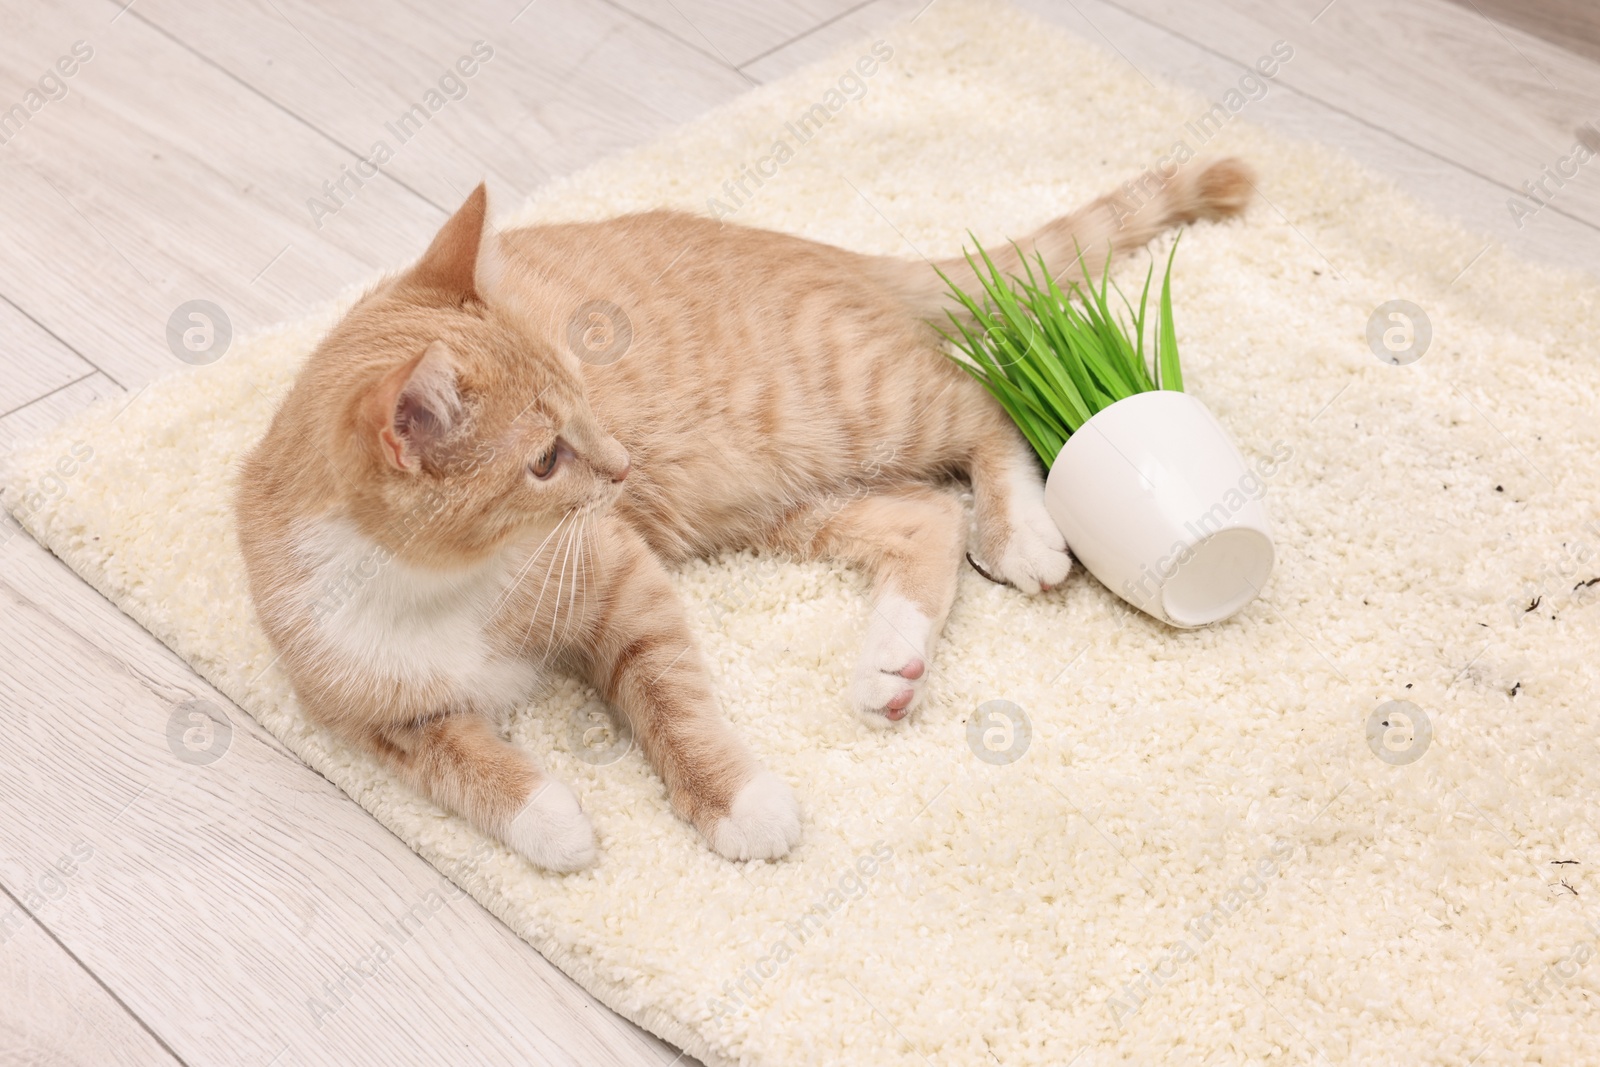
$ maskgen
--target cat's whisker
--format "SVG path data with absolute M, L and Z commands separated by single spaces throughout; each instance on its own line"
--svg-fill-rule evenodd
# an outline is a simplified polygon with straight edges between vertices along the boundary
M 577 526 L 574 539 L 573 554 L 574 560 L 571 586 L 568 592 L 566 618 L 562 621 L 559 642 L 553 639 L 548 642 L 545 657 L 547 661 L 553 654 L 556 648 L 565 646 L 570 635 L 571 625 L 577 601 L 577 586 L 579 573 L 583 559 L 583 540 L 587 525 L 587 512 Z M 551 628 L 553 635 L 555 619 Z
M 589 538 L 587 528 L 584 532 L 585 548 L 583 583 L 583 596 L 585 605 L 589 604 L 590 590 L 590 577 L 587 559 L 588 555 L 593 553 L 593 543 Z
M 518 648 L 519 656 L 525 647 L 539 616 L 539 610 L 542 604 L 546 590 L 555 567 L 555 560 L 557 555 L 562 549 L 573 527 L 568 527 L 566 532 L 551 550 L 549 563 L 546 568 L 539 594 L 534 606 L 529 613 L 529 622 Z M 564 516 L 563 523 L 567 520 Z
M 539 609 L 542 605 L 545 591 L 552 576 L 556 577 L 556 600 L 552 608 L 552 633 L 555 620 L 559 614 L 567 557 L 570 552 L 571 539 L 577 525 L 576 521 L 568 527 L 551 552 L 551 558 L 541 587 L 539 599 L 529 617 L 529 622 L 518 648 L 519 655 L 525 650 L 535 627 L 539 624 L 540 617 Z M 558 571 L 556 561 L 560 556 L 560 566 Z
M 526 575 L 537 561 L 545 546 L 557 533 L 565 522 L 574 514 L 570 510 L 564 514 L 551 531 L 535 550 L 531 553 L 490 611 L 489 617 L 493 618 L 521 585 Z
M 560 644 L 565 647 L 571 634 L 571 629 L 575 621 L 580 604 L 587 601 L 588 583 L 587 555 L 589 547 L 588 540 L 588 519 L 587 514 L 578 529 L 576 558 L 575 562 L 572 595 L 569 599 L 569 604 L 566 623 L 563 627 Z M 578 585 L 580 573 L 583 581 L 583 601 L 579 599 Z
M 569 536 L 566 540 L 566 548 L 562 558 L 561 569 L 556 588 L 557 598 L 552 613 L 550 632 L 546 640 L 547 656 L 550 649 L 555 648 L 555 636 L 557 625 L 560 619 L 566 575 L 567 562 L 572 550 L 574 537 Z M 574 532 L 579 528 L 575 525 Z

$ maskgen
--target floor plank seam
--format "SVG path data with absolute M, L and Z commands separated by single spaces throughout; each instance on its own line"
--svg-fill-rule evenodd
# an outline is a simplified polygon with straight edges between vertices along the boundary
M 105 374 L 101 370 L 95 368 L 86 373 L 6 411 L 0 413 L 0 420 L 7 418 L 57 394 L 98 374 Z
M 754 86 L 761 84 L 746 73 L 720 52 L 712 42 L 673 4 L 674 9 L 695 32 L 700 35 L 705 45 L 710 47 L 711 51 L 687 39 L 680 34 L 623 6 L 614 0 L 601 0 L 609 7 L 618 12 L 671 38 L 686 47 L 726 67 L 745 80 L 749 85 Z
M 1595 55 L 1580 55 L 1561 32 L 1542 33 L 1518 22 L 1522 8 L 1569 13 L 1589 8 L 1576 0 L 1432 0 L 1383 5 L 1376 25 L 1369 6 L 1364 13 L 1319 0 L 1302 12 L 1274 11 L 1268 0 L 1211 0 L 1205 14 L 1241 18 L 1233 32 L 1218 32 L 1216 22 L 1190 21 L 1185 7 L 1151 0 L 1105 0 L 1105 5 L 1020 0 L 1020 7 L 1121 56 L 1135 70 L 1164 71 L 1162 84 L 1183 86 L 1202 96 L 1219 91 L 1228 71 L 1252 69 L 1248 55 L 1242 60 L 1225 52 L 1229 47 L 1244 53 L 1256 34 L 1287 37 L 1306 57 L 1296 77 L 1306 88 L 1273 80 L 1302 103 L 1287 98 L 1268 100 L 1252 122 L 1309 144 L 1357 158 L 1393 185 L 1405 187 L 1413 200 L 1447 216 L 1486 220 L 1499 205 L 1498 191 L 1527 196 L 1515 186 L 1524 176 L 1539 180 L 1531 162 L 1540 145 L 1582 123 L 1592 109 L 1570 100 L 1571 87 L 1588 85 L 1600 70 L 1600 22 L 1594 23 Z M 50 629 L 39 640 L 68 646 L 49 673 L 32 673 L 22 684 L 10 687 L 9 710 L 20 722 L 66 708 L 69 691 L 88 713 L 109 721 L 117 714 L 105 697 L 122 673 L 152 697 L 136 718 L 115 719 L 119 732 L 133 724 L 154 739 L 154 757 L 141 746 L 139 759 L 126 761 L 157 783 L 154 770 L 170 771 L 161 741 L 170 710 L 188 695 L 207 699 L 232 720 L 233 760 L 244 758 L 256 776 L 249 788 L 217 787 L 215 797 L 248 797 L 251 806 L 199 809 L 219 825 L 243 826 L 228 855 L 240 859 L 237 870 L 218 864 L 188 870 L 170 863 L 161 876 L 219 885 L 272 886 L 283 901 L 295 903 L 281 933 L 247 909 L 226 913 L 246 917 L 205 933 L 201 940 L 220 959 L 259 957 L 267 961 L 250 973 L 280 992 L 278 1004 L 289 1006 L 349 956 L 340 948 L 366 941 L 341 941 L 343 933 L 355 938 L 370 915 L 328 888 L 330 885 L 372 895 L 382 906 L 411 900 L 422 885 L 436 886 L 435 876 L 443 875 L 445 885 L 462 885 L 441 868 L 430 867 L 395 830 L 371 817 L 358 801 L 294 752 L 146 630 L 105 600 L 93 588 L 26 532 L 6 545 L 7 573 L 0 575 L 0 600 L 11 598 L 2 614 L 11 621 L 4 637 L 39 627 L 42 616 Z M 340 37 L 329 49 L 360 87 L 347 98 L 323 71 L 321 96 L 305 96 L 284 77 L 301 77 L 316 64 L 281 23 L 299 33 L 299 28 L 279 13 L 283 23 L 248 6 L 206 20 L 194 0 L 106 0 L 111 5 L 100 17 L 91 4 L 85 19 L 98 25 L 125 66 L 117 76 L 170 82 L 169 99 L 157 95 L 129 108 L 116 100 L 118 83 L 101 82 L 96 106 L 116 102 L 119 106 L 93 114 L 58 140 L 65 144 L 92 145 L 83 166 L 106 165 L 110 152 L 101 145 L 187 151 L 190 157 L 174 168 L 178 180 L 167 184 L 204 190 L 252 227 L 282 226 L 289 231 L 272 248 L 293 236 L 301 251 L 276 267 L 289 245 L 251 279 L 250 286 L 268 275 L 266 285 L 281 281 L 285 272 L 300 280 L 317 277 L 304 266 L 306 241 L 330 250 L 328 258 L 352 254 L 350 247 L 313 232 L 287 186 L 320 165 L 328 150 L 363 157 L 340 139 L 360 137 L 361 125 L 343 120 L 369 101 L 403 95 L 412 64 L 402 58 L 409 51 L 366 59 L 362 47 L 365 38 Z M 577 158 L 561 172 L 578 172 L 599 158 L 653 142 L 660 130 L 632 138 L 635 126 L 655 127 L 658 114 L 670 129 L 760 84 L 764 87 L 800 66 L 804 58 L 848 44 L 842 38 L 899 33 L 914 10 L 919 16 L 940 0 L 792 0 L 783 10 L 725 0 L 669 0 L 662 6 L 640 0 L 606 0 L 603 7 L 574 16 L 584 5 L 559 5 L 559 12 L 534 0 L 498 0 L 477 7 L 485 29 L 526 18 L 540 24 L 539 34 L 575 21 L 584 33 L 598 27 L 604 30 L 587 49 L 557 50 L 550 70 L 570 69 L 530 102 L 520 91 L 482 104 L 491 130 L 496 122 L 518 113 L 520 124 L 567 94 L 574 72 L 594 69 L 589 58 L 603 48 L 622 51 L 630 69 L 644 68 L 639 77 L 672 95 L 666 107 L 628 86 L 592 92 L 586 86 L 573 93 L 576 113 L 590 124 L 616 122 L 597 157 L 591 143 L 551 126 L 563 159 Z M 693 1060 L 613 1012 L 552 966 L 512 927 L 469 895 L 453 905 L 463 931 L 470 933 L 471 952 L 448 954 L 435 943 L 406 959 L 384 981 L 367 986 L 349 1018 L 388 1020 L 387 1032 L 368 1033 L 366 1045 L 341 1052 L 327 1032 L 285 1012 L 244 1060 L 262 1066 L 411 1062 L 477 1054 L 472 1042 L 493 1031 L 481 1063 L 581 1062 L 669 1067 Z M 0 912 L 15 904 L 21 920 L 38 925 L 42 938 L 29 933 L 9 973 L 0 967 L 0 1003 L 11 1000 L 6 980 L 17 980 L 36 1001 L 69 1009 L 54 1020 L 47 1014 L 26 1020 L 25 1034 L 44 1042 L 47 1055 L 59 1048 L 71 1062 L 187 1065 L 240 1061 L 226 1043 L 241 1040 L 245 1027 L 218 1034 L 181 1002 L 194 988 L 203 988 L 206 974 L 213 974 L 213 1007 L 219 1014 L 267 986 L 252 990 L 242 971 L 215 964 L 204 953 L 151 952 L 138 945 L 149 960 L 128 970 L 124 941 L 149 929 L 169 930 L 161 922 L 136 922 L 140 906 L 107 890 L 108 882 L 85 887 L 104 918 L 79 907 L 80 897 L 42 905 L 30 897 L 31 866 L 53 842 L 36 834 L 42 842 L 20 872 L 0 880 Z M 0 296 L 0 314 L 9 306 L 18 316 L 2 316 L 16 341 L 0 352 L 0 368 L 18 375 L 0 411 L 0 426 L 13 440 L 0 444 L 0 453 L 32 436 L 36 424 L 49 424 L 94 400 L 114 398 L 113 410 L 127 410 L 155 376 L 174 371 L 152 312 L 130 284 L 129 298 L 109 309 L 93 296 L 83 302 L 82 279 L 90 254 L 49 256 L 41 251 L 30 263 L 19 261 Z M 256 113 L 262 121 L 274 119 L 274 111 L 291 121 L 262 122 L 291 158 L 284 170 L 265 169 L 254 146 L 236 151 L 234 167 L 216 167 L 217 146 L 186 147 L 176 127 L 149 120 L 144 112 L 172 106 L 172 118 L 181 119 L 192 102 L 183 98 L 216 94 L 237 108 L 265 100 L 271 110 Z M 1552 260 L 1551 247 L 1593 266 L 1594 234 L 1600 228 L 1592 187 L 1575 184 L 1572 203 L 1539 204 L 1541 227 L 1512 235 L 1509 227 L 1463 266 L 1457 280 L 1492 249 L 1511 246 L 1519 256 Z M 174 237 L 193 277 L 213 277 L 232 270 L 241 281 L 255 268 L 226 260 L 231 251 L 186 233 L 174 233 L 164 221 L 177 202 L 151 192 L 139 182 L 124 183 L 125 216 L 143 215 L 140 232 L 158 243 Z M 211 788 L 197 778 L 178 778 L 163 814 L 141 823 L 137 838 L 181 851 L 199 840 L 199 830 L 177 830 L 173 819 L 189 817 Z M 519 1000 L 527 1013 L 486 1016 L 491 977 L 515 978 L 515 989 L 561 994 L 544 1003 Z M 51 774 L 127 776 L 123 752 L 77 751 Z M 402 171 L 417 188 L 384 170 L 386 176 L 416 201 L 392 201 L 425 220 L 416 200 L 438 212 L 437 218 L 450 213 L 419 189 L 453 185 L 448 175 Z M 1400 42 L 1412 58 L 1421 57 L 1415 70 L 1393 66 L 1393 54 L 1383 66 L 1366 65 L 1365 88 L 1350 78 L 1349 69 L 1383 57 L 1371 34 L 1399 27 Z M 527 155 L 495 155 L 476 144 L 473 136 L 453 138 L 473 166 L 524 175 Z M 73 226 L 71 216 L 53 204 L 35 222 L 13 213 L 26 237 L 41 237 L 40 250 Z M 25 798 L 6 842 L 8 855 L 20 856 L 10 839 L 23 840 L 29 822 L 47 822 L 52 801 L 46 792 Z M 422 19 L 401 22 L 386 36 L 401 49 L 431 45 L 426 32 L 443 24 Z M 18 55 L 27 66 L 35 51 L 48 51 L 60 26 L 46 32 L 39 24 L 21 28 Z M 358 275 L 371 274 L 372 263 L 387 265 L 408 253 L 357 244 Z M 141 26 L 130 27 L 143 47 L 113 37 L 114 23 L 131 11 L 148 28 L 170 44 L 144 36 Z M 94 124 L 115 120 L 114 111 L 134 120 L 129 141 L 95 136 Z M 57 328 L 97 355 L 89 358 L 8 294 L 14 293 L 49 315 Z M 179 989 L 148 982 L 149 967 L 176 968 Z M 510 54 L 543 56 L 534 38 L 520 36 Z M 78 997 L 51 989 L 50 974 L 68 978 Z M 533 138 L 513 130 L 517 152 L 532 152 Z M 1161 32 L 1158 36 L 1113 20 L 1121 14 Z M 350 863 L 356 849 L 369 849 L 375 860 L 369 866 Z M 1109 19 L 1120 34 L 1115 45 L 1088 18 L 1104 25 Z M 318 42 L 304 41 L 320 54 L 321 27 L 330 23 L 304 23 Z M 358 29 L 373 12 L 358 2 L 351 10 Z M 167 1062 L 128 1024 L 129 1019 L 171 1058 Z M 185 1046 L 196 1061 L 187 1061 L 177 1053 L 160 1032 Z M 153 271 L 148 292 L 159 292 L 172 284 Z M 1544 88 L 1549 77 L 1527 57 L 1532 55 L 1561 87 L 1551 94 Z M 605 1055 L 556 1055 L 554 1050 L 599 1049 Z M 16 189 L 6 199 L 32 204 L 32 192 Z M 1487 241 L 1489 232 L 1503 232 L 1484 223 L 1467 224 Z M 54 190 L 87 224 L 95 227 L 60 189 Z M 1451 88 L 1463 89 L 1462 99 L 1440 102 L 1432 93 L 1452 97 Z M 35 255 L 26 238 L 14 249 L 21 257 Z M 802 28 L 768 48 L 779 29 Z M 142 1010 L 136 1013 L 116 990 L 126 989 Z M 305 890 L 303 900 L 288 890 L 302 891 L 304 885 L 321 885 L 322 895 Z M 287 174 L 287 178 L 264 184 L 257 173 Z M 459 1003 L 461 1016 L 452 1017 L 437 1005 Z M 298 877 L 309 870 L 329 879 L 324 884 Z M 106 361 L 130 382 L 126 386 L 98 362 Z M 307 303 L 297 297 L 287 314 L 302 314 Z M 141 347 L 126 366 L 120 349 Z M 308 9 L 285 7 L 297 23 Z M 1406 27 L 1418 27 L 1416 41 L 1403 40 Z M 165 27 L 175 22 L 195 45 Z M 424 991 L 403 999 L 395 990 L 402 988 Z M 166 60 L 163 64 L 145 52 L 153 46 Z M 0 656 L 8 670 L 23 660 Z M 109 619 L 133 629 L 131 634 L 111 627 Z M 1584 68 L 1567 65 L 1567 56 L 1578 56 Z M 203 64 L 185 67 L 184 53 Z M 252 739 L 273 757 L 253 752 Z M 5 1011 L 0 1011 L 0 1031 L 7 1031 Z M 1422 76 L 1428 62 L 1435 66 L 1431 77 Z M 474 969 L 489 962 L 500 971 Z M 327 286 L 311 285 L 327 299 Z M 62 373 L 72 380 L 51 386 Z M 436 993 L 439 1004 L 429 1003 L 427 993 Z M 27 899 L 40 915 L 20 905 Z M 25 601 L 31 612 L 13 610 Z M 146 368 L 140 361 L 147 355 L 154 361 Z M 723 67 L 742 81 L 732 83 Z M 1574 214 L 1586 210 L 1595 221 Z
M 130 12 L 132 16 L 271 106 L 338 148 L 351 154 L 354 160 L 359 161 L 365 158 L 361 153 L 280 102 L 225 66 L 214 60 L 165 27 L 135 9 Z M 447 217 L 450 211 L 404 181 L 390 173 L 387 169 L 380 168 L 380 175 Z
M 25 915 L 76 965 L 92 980 L 179 1065 L 189 1067 L 188 1061 L 178 1054 L 166 1040 L 150 1026 L 140 1014 L 134 1011 L 118 993 L 114 990 L 69 947 L 62 940 L 40 917 L 28 910 L 19 898 L 5 884 L 0 884 L 0 893 L 4 893 L 14 906 Z
M 1 300 L 80 359 L 113 382 L 120 389 L 125 389 L 125 386 L 77 348 L 54 331 L 46 324 L 4 293 L 0 293 Z
M 874 4 L 878 0 L 861 0 L 861 2 L 822 21 L 808 29 L 744 61 L 739 68 L 742 74 L 744 69 L 854 14 Z
M 1514 195 L 1524 195 L 1524 191 L 1511 186 L 1468 165 L 1455 160 L 1384 127 L 1379 126 L 1360 116 L 1307 91 L 1287 83 L 1278 83 L 1282 89 L 1321 106 L 1395 142 L 1402 144 Z M 1102 0 L 1105 4 L 1159 31 L 1167 34 L 1245 71 L 1252 69 L 1238 59 L 1172 28 L 1153 21 L 1139 12 L 1123 6 L 1113 0 Z M 1547 205 L 1547 210 L 1591 230 L 1600 232 L 1600 226 L 1553 205 Z

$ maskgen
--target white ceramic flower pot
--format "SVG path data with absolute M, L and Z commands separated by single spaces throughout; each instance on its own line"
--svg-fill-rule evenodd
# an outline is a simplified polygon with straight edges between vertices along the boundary
M 1046 505 L 1074 554 L 1097 579 L 1137 608 L 1177 627 L 1198 627 L 1233 616 L 1262 590 L 1273 566 L 1276 551 L 1262 499 L 1266 483 L 1249 468 L 1224 429 L 1204 404 L 1186 393 L 1159 390 L 1129 396 L 1098 413 L 1068 439 L 1053 464 L 1046 485 Z

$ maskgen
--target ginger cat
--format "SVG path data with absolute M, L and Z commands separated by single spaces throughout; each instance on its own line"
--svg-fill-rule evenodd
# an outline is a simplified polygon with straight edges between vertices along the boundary
M 497 733 L 497 718 L 529 699 L 549 670 L 575 671 L 626 717 L 674 807 L 725 858 L 780 858 L 799 841 L 801 816 L 791 788 L 762 766 L 722 717 L 694 636 L 668 582 L 667 567 L 692 557 L 748 548 L 852 561 L 871 577 L 874 607 L 846 699 L 868 725 L 886 729 L 906 721 L 926 680 L 932 645 L 951 606 L 967 530 L 951 477 L 968 480 L 975 496 L 978 554 L 989 571 L 1029 594 L 1060 584 L 1071 567 L 1064 541 L 1045 511 L 1038 461 L 998 404 L 942 354 L 927 321 L 943 317 L 946 287 L 928 263 L 863 255 L 788 235 L 661 211 L 601 221 L 494 231 L 481 185 L 443 227 L 418 263 L 369 291 L 317 346 L 241 473 L 236 526 L 258 615 L 309 715 L 431 798 L 549 871 L 581 869 L 596 857 L 594 833 L 573 792 Z M 1168 225 L 1237 215 L 1251 198 L 1249 169 L 1229 158 L 1181 170 L 1134 210 L 1112 195 L 1048 224 L 1021 245 L 1059 266 L 1141 246 Z M 598 305 L 632 338 L 613 363 L 593 359 L 585 332 Z M 978 284 L 962 259 L 938 265 L 969 292 Z M 996 262 L 1019 269 L 1009 246 Z

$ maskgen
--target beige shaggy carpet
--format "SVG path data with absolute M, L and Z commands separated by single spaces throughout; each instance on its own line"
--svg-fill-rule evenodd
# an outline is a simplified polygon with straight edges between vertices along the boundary
M 1586 581 L 1599 575 L 1599 288 L 1491 250 L 1462 274 L 1482 245 L 1330 151 L 1268 135 L 1231 112 L 1250 91 L 1214 100 L 1148 83 L 1118 58 L 1003 6 L 948 0 L 878 36 L 893 53 L 862 77 L 869 40 L 634 151 L 548 187 L 506 221 L 590 218 L 661 205 L 706 212 L 717 197 L 743 221 L 880 253 L 951 255 L 965 235 L 1019 234 L 1187 148 L 1243 154 L 1260 168 L 1263 199 L 1241 222 L 1192 229 L 1178 257 L 1175 286 L 1186 379 L 1231 430 L 1265 482 L 1281 559 L 1264 596 L 1226 624 L 1184 633 L 1129 613 L 1080 569 L 1062 590 L 1032 598 L 965 574 L 924 708 L 901 730 L 870 732 L 843 699 L 866 607 L 862 580 L 840 568 L 741 557 L 689 566 L 678 579 L 734 723 L 802 798 L 806 836 L 790 860 L 741 866 L 719 859 L 676 817 L 636 749 L 611 760 L 582 744 L 585 691 L 565 685 L 516 717 L 513 733 L 581 794 L 604 849 L 598 867 L 566 878 L 541 874 L 308 727 L 250 612 L 226 507 L 236 464 L 336 308 L 236 345 L 220 363 L 159 381 L 114 420 L 122 401 L 97 408 L 15 458 L 6 499 L 34 535 L 590 991 L 710 1065 L 1005 1065 L 1229 1063 L 1579 1064 L 1600 1062 L 1596 716 L 1600 614 Z M 1377 358 L 1367 336 L 1374 310 L 1395 299 L 1424 309 L 1432 339 L 1416 363 Z M 44 504 L 26 497 L 78 440 L 95 456 Z M 1404 347 L 1405 320 L 1383 318 L 1374 334 Z M 799 119 L 820 103 L 828 119 L 800 143 Z M 1015 705 L 1027 728 L 995 715 Z

